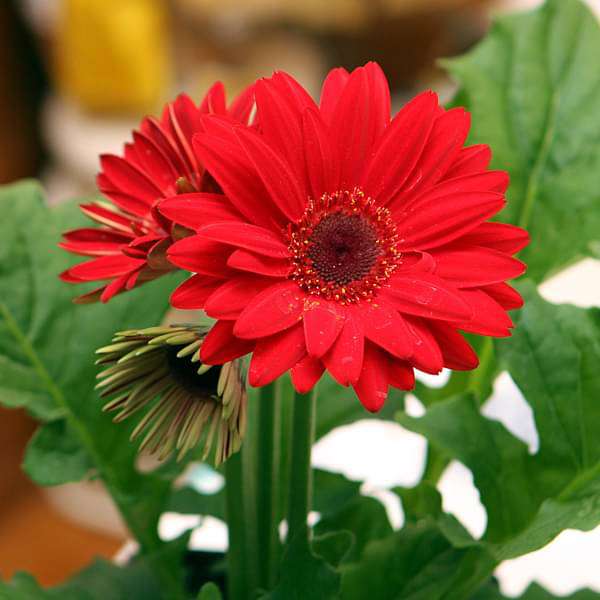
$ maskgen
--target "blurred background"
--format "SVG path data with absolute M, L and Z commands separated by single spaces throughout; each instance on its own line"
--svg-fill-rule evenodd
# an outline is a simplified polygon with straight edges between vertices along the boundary
M 135 0 L 1 0 L 0 5 L 0 184 L 24 177 L 41 178 L 51 203 L 93 192 L 99 153 L 118 152 L 143 114 L 159 112 L 164 101 L 184 90 L 198 101 L 211 83 L 220 78 L 232 95 L 256 78 L 279 68 L 290 72 L 317 97 L 323 75 L 334 66 L 354 67 L 372 59 L 379 62 L 389 78 L 396 105 L 423 88 L 434 88 L 445 99 L 452 95 L 453 85 L 435 65 L 438 58 L 463 53 L 484 35 L 493 14 L 534 7 L 540 0 Z M 0 577 L 9 579 L 16 570 L 29 570 L 44 584 L 58 583 L 97 555 L 113 556 L 127 536 L 107 498 L 92 483 L 37 490 L 19 470 L 24 448 L 37 425 L 22 412 L 0 409 Z M 386 430 L 370 431 L 377 425 L 370 423 L 360 431 L 374 441 L 361 447 L 346 475 L 367 478 L 372 491 L 398 483 L 411 486 L 418 480 L 423 452 L 422 439 L 391 424 Z M 482 530 L 486 519 L 468 474 L 457 466 L 442 483 L 451 491 L 444 495 L 448 510 L 464 516 L 474 533 Z M 489 416 L 510 418 L 523 437 L 535 445 L 535 431 L 526 407 L 513 390 L 502 389 L 504 414 L 497 415 L 492 401 Z M 314 451 L 317 464 L 339 469 L 348 462 L 348 449 L 358 444 L 345 444 L 345 462 L 339 460 L 345 434 L 341 431 L 336 440 L 326 440 Z M 368 457 L 373 455 L 410 456 L 406 474 Z M 589 0 L 589 4 L 600 14 L 600 0 Z M 514 594 L 522 588 L 513 571 Z M 588 299 L 582 301 L 600 304 L 600 298 Z

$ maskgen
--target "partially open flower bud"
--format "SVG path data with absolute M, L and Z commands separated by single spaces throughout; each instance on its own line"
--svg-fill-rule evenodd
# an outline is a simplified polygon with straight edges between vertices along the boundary
M 111 344 L 97 350 L 99 364 L 108 366 L 97 376 L 102 381 L 96 386 L 101 392 L 101 396 L 110 400 L 104 407 L 104 411 L 117 411 L 114 421 L 119 422 L 136 413 L 145 412 L 132 434 L 132 439 L 142 436 L 140 450 L 155 454 L 162 460 L 175 451 L 179 460 L 191 449 L 203 443 L 202 460 L 206 460 L 214 447 L 214 463 L 218 465 L 239 449 L 245 432 L 247 394 L 242 362 L 238 360 L 213 366 L 200 363 L 199 350 L 208 330 L 198 326 L 182 325 L 154 327 L 145 329 L 116 332 Z

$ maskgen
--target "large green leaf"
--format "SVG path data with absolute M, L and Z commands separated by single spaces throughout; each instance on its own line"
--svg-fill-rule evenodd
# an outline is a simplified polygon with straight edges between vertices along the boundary
M 66 419 L 60 419 L 40 426 L 28 446 L 23 466 L 26 473 L 39 484 L 48 486 L 80 481 L 86 477 L 95 466 L 89 453 L 84 447 Z
M 488 577 L 495 564 L 494 559 L 484 549 L 476 547 L 461 549 L 455 548 L 436 525 L 428 519 L 414 524 L 408 524 L 401 530 L 382 539 L 371 542 L 366 548 L 360 561 L 342 567 L 342 599 L 347 600 L 362 600 L 366 598 L 381 600 L 463 600 L 478 589 Z
M 333 600 L 339 598 L 340 574 L 325 559 L 315 553 L 309 544 L 307 537 L 303 532 L 299 532 L 296 538 L 292 540 L 286 548 L 282 560 L 279 580 L 274 590 L 260 599 L 262 600 Z
M 466 55 L 444 63 L 461 86 L 454 103 L 466 106 L 471 111 L 473 124 L 470 142 L 490 144 L 494 152 L 493 167 L 509 170 L 511 178 L 507 207 L 500 219 L 527 226 L 532 236 L 532 243 L 521 255 L 528 264 L 530 276 L 537 281 L 589 251 L 600 238 L 600 71 L 597 66 L 600 53 L 600 32 L 595 18 L 580 0 L 549 0 L 543 7 L 529 14 L 518 14 L 499 18 L 485 39 Z
M 497 352 L 533 410 L 541 447 L 535 455 L 530 455 L 525 444 L 514 437 L 499 423 L 482 416 L 474 398 L 466 393 L 431 406 L 423 417 L 415 419 L 401 413 L 398 418 L 403 425 L 426 436 L 431 443 L 470 468 L 488 514 L 488 527 L 484 538 L 490 550 L 498 560 L 517 556 L 544 546 L 565 528 L 588 530 L 600 524 L 600 447 L 597 433 L 600 423 L 600 377 L 597 370 L 600 360 L 600 310 L 551 305 L 542 300 L 530 284 L 520 287 L 526 299 L 525 308 L 515 317 L 517 325 L 513 339 L 497 342 Z
M 151 569 L 145 563 L 137 563 L 125 568 L 121 568 L 102 560 L 97 560 L 66 583 L 47 589 L 41 587 L 31 575 L 24 573 L 17 573 L 10 582 L 0 582 L 0 600 L 164 600 Z
M 39 187 L 30 181 L 0 188 L 0 203 L 3 213 L 0 229 L 0 351 L 4 358 L 0 364 L 1 392 L 7 395 L 9 405 L 23 405 L 34 414 L 55 419 L 61 416 L 68 423 L 43 430 L 35 437 L 26 459 L 26 470 L 43 484 L 56 483 L 85 475 L 89 463 L 103 480 L 131 530 L 146 551 L 159 546 L 156 524 L 170 487 L 169 481 L 139 473 L 135 466 L 136 448 L 128 441 L 131 426 L 115 425 L 101 410 L 101 401 L 93 390 L 95 381 L 94 350 L 109 341 L 114 331 L 125 328 L 149 326 L 160 322 L 168 305 L 168 292 L 175 282 L 167 277 L 116 298 L 108 305 L 79 306 L 72 303 L 73 288 L 58 280 L 58 274 L 75 260 L 57 247 L 61 232 L 81 226 L 85 222 L 76 205 L 71 203 L 52 209 L 46 207 Z M 62 426 L 70 436 L 48 453 L 51 437 Z M 60 459 L 68 466 L 61 478 Z

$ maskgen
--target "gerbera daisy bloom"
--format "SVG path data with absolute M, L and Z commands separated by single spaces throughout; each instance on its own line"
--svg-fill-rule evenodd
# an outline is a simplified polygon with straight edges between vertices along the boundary
M 207 114 L 227 115 L 236 120 L 247 123 L 253 104 L 252 88 L 246 89 L 227 109 L 223 84 L 217 83 L 209 91 L 200 105 L 196 106 L 187 95 L 182 95 L 165 107 L 161 118 L 147 117 L 142 121 L 139 131 L 133 131 L 133 141 L 125 145 L 124 156 L 104 155 L 100 158 L 102 170 L 97 179 L 98 188 L 111 202 L 96 202 L 82 205 L 80 210 L 101 226 L 76 229 L 65 233 L 61 247 L 70 252 L 95 258 L 64 271 L 60 276 L 65 282 L 76 283 L 101 280 L 106 282 L 102 286 L 77 298 L 76 302 L 107 301 L 118 293 L 159 277 L 175 268 L 166 260 L 165 251 L 173 241 L 186 235 L 186 230 L 175 225 L 156 210 L 158 204 L 164 197 L 196 191 L 212 192 L 220 191 L 214 180 L 193 151 L 192 138 L 201 128 L 201 116 Z
M 204 440 L 203 460 L 214 450 L 214 462 L 218 465 L 239 449 L 245 432 L 247 394 L 241 362 L 235 361 L 216 366 L 200 363 L 199 352 L 207 330 L 193 326 L 166 326 L 120 332 L 116 334 L 110 345 L 96 350 L 100 357 L 96 364 L 110 365 L 97 375 L 102 380 L 96 388 L 102 390 L 101 397 L 113 397 L 103 408 L 107 411 L 118 411 L 114 422 L 119 422 L 142 411 L 146 411 L 132 433 L 132 440 L 144 434 L 139 450 L 155 454 L 162 460 L 175 451 L 179 459 Z
M 505 282 L 524 273 L 525 265 L 511 256 L 527 244 L 528 234 L 520 228 L 487 220 L 504 208 L 508 174 L 487 169 L 491 156 L 488 146 L 464 146 L 470 126 L 469 114 L 462 109 L 443 110 L 434 92 L 421 93 L 391 118 L 389 85 L 378 65 L 371 63 L 350 73 L 340 68 L 332 71 L 324 83 L 319 107 L 293 78 L 281 72 L 256 84 L 255 93 L 260 131 L 237 125 L 227 118 L 205 117 L 204 132 L 193 138 L 196 152 L 225 193 L 222 203 L 198 194 L 196 202 L 169 199 L 161 207 L 162 214 L 197 232 L 171 246 L 168 255 L 173 263 L 194 273 L 172 296 L 173 305 L 183 308 L 202 308 L 217 321 L 200 350 L 203 362 L 212 365 L 253 351 L 249 372 L 250 385 L 265 386 L 290 368 L 295 388 L 303 393 L 311 389 L 325 369 L 342 385 L 352 385 L 364 406 L 373 412 L 382 408 L 389 386 L 407 390 L 414 386 L 414 368 L 436 374 L 444 367 L 466 371 L 478 366 L 477 356 L 459 331 L 499 337 L 508 336 L 513 325 L 506 311 L 521 306 L 521 296 Z

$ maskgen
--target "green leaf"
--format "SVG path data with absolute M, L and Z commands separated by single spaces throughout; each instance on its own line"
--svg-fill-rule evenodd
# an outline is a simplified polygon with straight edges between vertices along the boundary
M 150 551 L 161 546 L 156 530 L 157 521 L 169 491 L 170 483 L 153 475 L 143 475 L 135 468 L 136 448 L 128 441 L 133 424 L 114 425 L 109 416 L 101 412 L 101 401 L 93 389 L 97 370 L 94 364 L 94 350 L 109 341 L 115 330 L 153 325 L 161 321 L 168 305 L 168 294 L 176 281 L 166 277 L 115 298 L 107 305 L 74 306 L 71 299 L 76 290 L 58 279 L 58 274 L 78 260 L 56 247 L 62 232 L 87 224 L 75 203 L 68 203 L 52 210 L 45 205 L 40 188 L 31 181 L 0 187 L 0 203 L 3 211 L 0 232 L 0 352 L 6 359 L 0 365 L 0 379 L 10 391 L 11 402 L 23 392 L 22 403 L 34 414 L 56 418 L 60 413 L 67 420 L 72 439 L 61 446 L 61 452 L 71 448 L 78 456 L 72 462 L 81 466 L 81 448 L 88 455 L 107 487 L 132 532 L 140 542 L 144 551 Z M 28 473 L 43 475 L 47 459 L 34 447 L 27 457 Z M 47 442 L 49 433 L 45 431 L 34 443 Z M 167 572 L 167 565 L 157 565 L 158 572 Z M 58 412 L 51 414 L 50 402 Z M 83 476 L 87 470 L 80 467 L 79 473 Z M 27 377 L 17 377 L 21 370 Z M 80 448 L 71 442 L 78 439 Z M 56 473 L 48 479 L 56 480 Z
M 210 582 L 202 586 L 201 590 L 199 592 L 197 600 L 221 600 L 222 596 L 220 590 L 214 583 Z
M 450 456 L 459 460 L 472 470 L 475 482 L 488 513 L 488 525 L 486 536 L 493 541 L 504 539 L 523 528 L 538 508 L 537 497 L 533 497 L 529 478 L 527 446 L 515 438 L 500 423 L 481 417 L 477 401 L 470 395 L 462 395 L 434 404 L 423 417 L 416 419 L 400 413 L 398 420 L 404 427 L 426 436 L 430 442 Z
M 35 481 L 41 485 L 48 486 L 80 481 L 90 472 L 94 464 L 89 454 L 82 445 L 65 420 L 61 419 L 44 425 L 39 428 L 28 445 L 23 465 L 25 472 Z
M 43 385 L 32 366 L 12 360 L 6 356 L 0 356 L 0 372 L 2 376 L 0 383 L 0 403 L 9 408 L 25 408 L 35 417 L 43 421 L 53 420 L 64 416 L 64 410 L 56 404 Z
M 416 419 L 400 414 L 399 421 L 406 427 L 424 435 L 447 455 L 459 460 L 472 470 L 475 482 L 488 515 L 488 527 L 484 537 L 490 551 L 499 560 L 518 556 L 544 546 L 565 528 L 589 530 L 600 524 L 600 441 L 597 435 L 600 425 L 600 406 L 597 401 L 600 396 L 600 310 L 586 310 L 567 305 L 555 306 L 542 300 L 531 284 L 519 287 L 526 300 L 525 307 L 516 316 L 516 329 L 512 339 L 497 342 L 498 355 L 532 408 L 539 438 L 539 451 L 531 456 L 525 444 L 514 437 L 499 423 L 481 416 L 477 402 L 469 395 L 461 395 L 433 405 L 422 418 Z
M 518 14 L 499 18 L 485 39 L 466 55 L 446 62 L 445 66 L 460 85 L 455 103 L 464 105 L 471 111 L 473 126 L 469 142 L 491 145 L 494 155 L 492 167 L 509 170 L 511 180 L 507 207 L 499 219 L 527 226 L 533 241 L 522 254 L 530 276 L 538 281 L 590 251 L 600 238 L 600 71 L 597 67 L 600 50 L 600 33 L 596 19 L 580 0 L 550 0 L 531 14 Z
M 279 581 L 272 593 L 263 596 L 261 600 L 330 600 L 339 598 L 340 574 L 322 558 L 316 555 L 310 547 L 305 532 L 300 532 L 294 540 L 287 546 L 283 556 Z
M 345 600 L 363 600 L 370 597 L 379 600 L 428 600 L 447 599 L 462 600 L 469 597 L 489 576 L 495 564 L 494 558 L 480 548 L 456 549 L 435 525 L 428 520 L 414 524 L 408 524 L 401 530 L 390 535 L 383 539 L 371 542 L 366 548 L 360 561 L 342 566 L 342 588 L 341 597 Z
M 360 482 L 350 480 L 341 474 L 318 469 L 313 469 L 313 509 L 325 516 L 338 511 L 342 506 L 358 497 L 360 493 Z
M 313 550 L 316 554 L 326 560 L 332 566 L 337 568 L 339 564 L 348 558 L 351 549 L 354 543 L 354 535 L 349 531 L 342 530 L 329 532 L 323 535 L 315 537 L 312 544 Z
M 500 361 L 505 366 L 533 409 L 537 429 L 540 441 L 539 460 L 548 465 L 548 486 L 558 489 L 571 479 L 574 473 L 581 473 L 600 462 L 600 407 L 598 403 L 600 392 L 600 311 L 596 309 L 585 310 L 566 305 L 558 306 L 543 301 L 535 291 L 534 285 L 525 284 L 520 289 L 526 300 L 525 306 L 515 316 L 516 329 L 512 339 L 496 343 Z
M 41 587 L 32 576 L 26 573 L 17 573 L 11 582 L 5 583 L 0 582 L 0 600 L 161 600 L 165 597 L 161 593 L 152 571 L 145 563 L 134 563 L 124 568 L 118 567 L 104 560 L 99 559 L 77 574 L 70 580 L 63 584 L 47 589 Z
M 370 497 L 358 496 L 351 501 L 339 507 L 337 511 L 323 517 L 316 525 L 314 529 L 316 534 L 320 535 L 346 529 L 354 535 L 354 544 L 347 556 L 347 560 L 357 560 L 361 555 L 365 546 L 372 540 L 383 538 L 392 533 L 392 528 L 389 522 L 385 508 L 379 501 Z
M 186 486 L 173 491 L 165 507 L 166 511 L 184 514 L 201 515 L 209 515 L 225 521 L 225 492 L 223 489 L 213 494 L 205 494 Z

